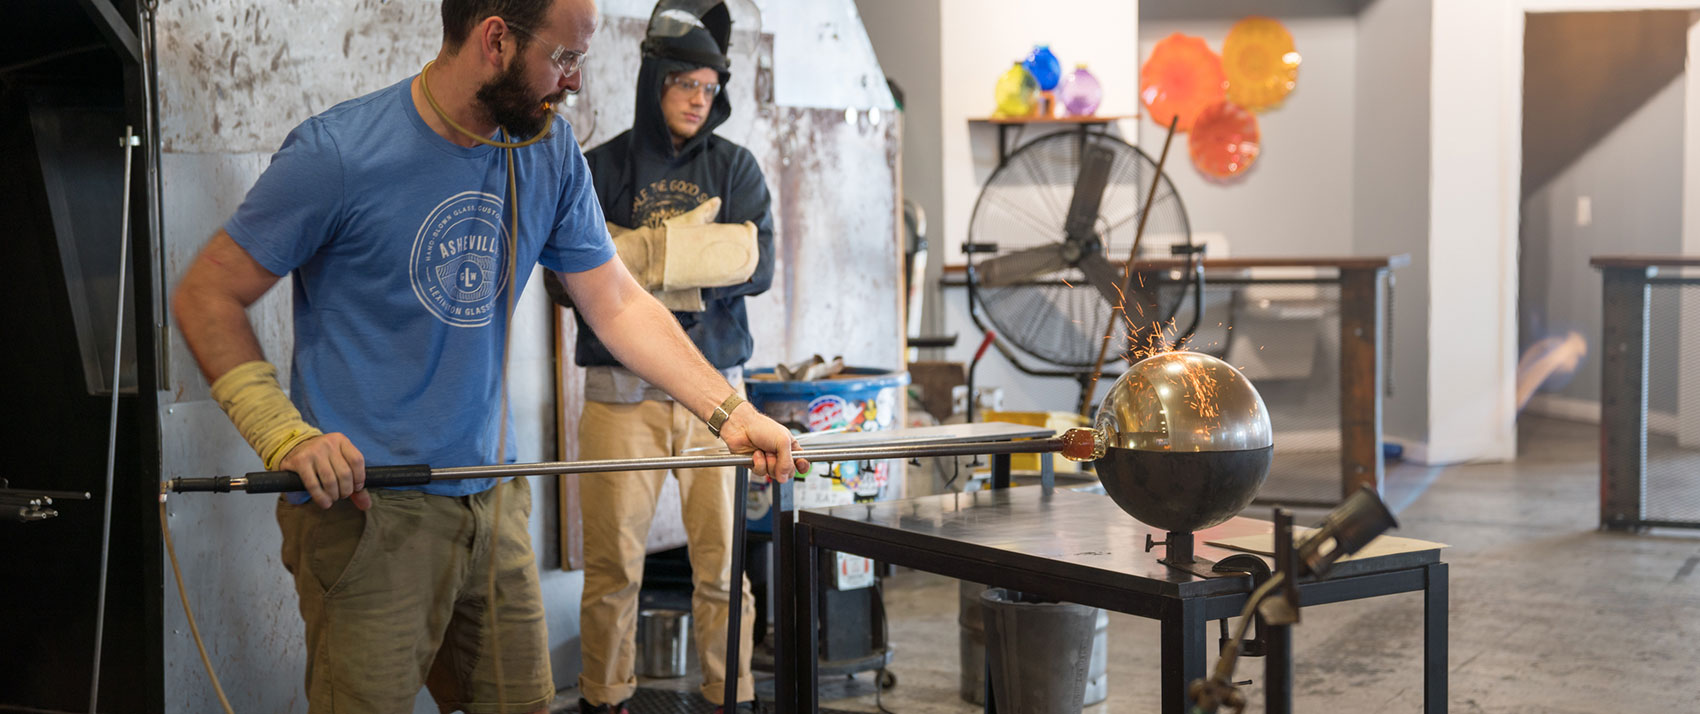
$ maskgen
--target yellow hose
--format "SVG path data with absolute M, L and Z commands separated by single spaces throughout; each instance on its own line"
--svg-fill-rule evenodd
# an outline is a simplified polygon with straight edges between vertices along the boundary
M 192 612 L 169 530 L 165 494 L 162 492 L 159 503 L 159 520 L 163 538 L 171 564 L 182 606 L 193 638 L 222 708 L 226 714 L 234 714 L 212 665 Z

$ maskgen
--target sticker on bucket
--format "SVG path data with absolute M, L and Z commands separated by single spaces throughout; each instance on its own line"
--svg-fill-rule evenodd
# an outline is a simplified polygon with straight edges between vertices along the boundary
M 838 552 L 837 557 L 836 590 L 843 591 L 865 588 L 873 585 L 874 577 L 872 568 L 873 560 L 864 557 Z
M 810 432 L 844 428 L 850 425 L 852 412 L 848 401 L 841 396 L 828 394 L 815 398 L 808 405 L 806 412 L 806 426 Z

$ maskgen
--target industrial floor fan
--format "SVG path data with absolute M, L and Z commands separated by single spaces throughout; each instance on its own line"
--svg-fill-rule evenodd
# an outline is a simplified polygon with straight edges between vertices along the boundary
M 1038 376 L 1073 377 L 1087 390 L 1106 326 L 1115 305 L 1125 299 L 1128 316 L 1141 331 L 1118 328 L 1112 332 L 1107 365 L 1149 339 L 1152 323 L 1170 323 L 1186 297 L 1186 282 L 1122 297 L 1120 266 L 1133 246 L 1141 212 L 1154 179 L 1160 182 L 1152 196 L 1140 256 L 1195 255 L 1186 211 L 1171 181 L 1157 171 L 1157 163 L 1136 147 L 1104 133 L 1065 131 L 1044 136 L 1021 147 L 993 172 L 977 198 L 964 248 L 968 263 L 969 313 L 978 327 L 997 331 L 997 347 L 1020 371 Z M 1004 342 L 1056 368 L 1034 368 L 1006 347 Z

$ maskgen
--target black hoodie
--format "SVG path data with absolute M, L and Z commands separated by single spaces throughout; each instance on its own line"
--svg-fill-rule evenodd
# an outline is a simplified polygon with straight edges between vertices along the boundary
M 670 73 L 694 70 L 695 66 L 665 58 L 645 57 L 640 67 L 633 127 L 586 153 L 595 190 L 607 219 L 618 226 L 659 225 L 662 220 L 685 212 L 718 195 L 723 201 L 715 223 L 753 222 L 757 227 L 759 259 L 752 276 L 742 284 L 702 290 L 705 311 L 674 313 L 693 342 L 716 368 L 726 370 L 744 365 L 754 349 L 743 297 L 763 293 L 771 286 L 774 265 L 771 199 L 762 173 L 753 155 L 744 148 L 712 133 L 732 112 L 725 91 L 716 94 L 703 127 L 677 151 L 659 105 Z M 619 365 L 576 310 L 578 324 L 577 363 L 584 366 Z M 721 72 L 722 85 L 729 76 Z

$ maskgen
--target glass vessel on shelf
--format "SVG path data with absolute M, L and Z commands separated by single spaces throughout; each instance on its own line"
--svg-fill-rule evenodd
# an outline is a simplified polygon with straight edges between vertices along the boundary
M 1018 118 L 1034 116 L 1038 106 L 1039 83 L 1021 62 L 1013 62 L 1010 68 L 998 80 L 995 88 L 996 116 L 1003 118 Z
M 1086 64 L 1081 63 L 1062 80 L 1058 94 L 1065 112 L 1070 116 L 1090 116 L 1095 113 L 1102 99 L 1102 88 L 1099 82 L 1088 70 Z

